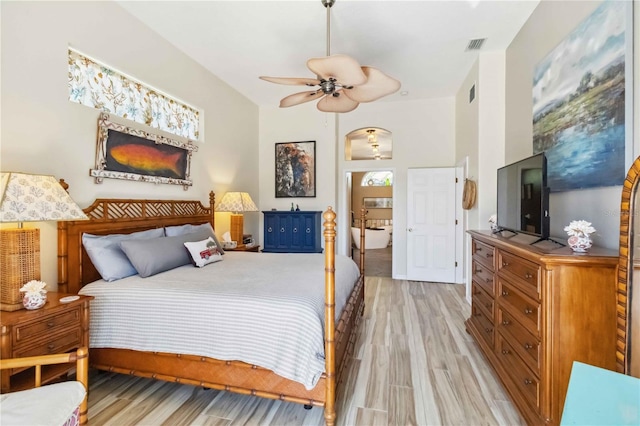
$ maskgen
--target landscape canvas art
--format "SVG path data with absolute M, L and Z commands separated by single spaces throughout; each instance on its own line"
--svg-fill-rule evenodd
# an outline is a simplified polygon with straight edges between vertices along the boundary
M 534 71 L 533 90 L 533 154 L 545 152 L 548 166 L 548 186 L 552 192 L 556 192 L 582 188 L 619 185 L 623 182 L 625 171 L 625 59 L 626 47 L 625 36 L 627 2 L 605 1 L 537 65 Z
M 275 143 L 275 176 L 276 198 L 305 197 L 316 197 L 315 180 L 315 141 L 307 141 L 303 142 Z

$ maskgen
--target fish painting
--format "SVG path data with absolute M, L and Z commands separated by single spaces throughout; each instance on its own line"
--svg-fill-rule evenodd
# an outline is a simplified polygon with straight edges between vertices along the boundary
M 111 157 L 118 163 L 131 169 L 136 169 L 146 173 L 144 174 L 158 175 L 163 171 L 169 171 L 175 174 L 175 177 L 181 177 L 182 173 L 181 161 L 184 154 L 181 152 L 170 153 L 154 147 L 135 144 L 123 144 L 111 148 L 110 153 Z

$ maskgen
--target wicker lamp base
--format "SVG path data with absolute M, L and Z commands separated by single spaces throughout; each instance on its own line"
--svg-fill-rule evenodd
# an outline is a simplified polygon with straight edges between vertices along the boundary
M 19 290 L 26 282 L 33 280 L 40 280 L 40 236 L 39 229 L 15 228 L 17 229 L 0 229 L 0 311 L 12 311 L 23 309 L 22 296 Z
M 236 241 L 238 247 L 243 246 L 243 214 L 236 214 L 232 213 L 230 216 L 230 234 L 232 241 Z

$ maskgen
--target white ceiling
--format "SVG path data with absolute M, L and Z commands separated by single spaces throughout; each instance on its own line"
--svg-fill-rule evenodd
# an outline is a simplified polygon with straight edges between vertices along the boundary
M 507 47 L 538 4 L 538 0 L 394 1 L 337 0 L 331 11 L 331 53 L 349 54 L 363 65 L 372 66 L 401 81 L 401 90 L 381 100 L 408 100 L 454 96 L 478 55 L 465 50 L 470 39 L 487 38 L 481 51 L 503 50 Z M 260 75 L 280 77 L 316 77 L 306 67 L 307 58 L 326 56 L 326 11 L 320 0 L 272 1 L 237 1 L 117 1 L 121 6 L 221 79 L 260 106 L 275 106 L 282 97 L 308 88 L 280 85 L 259 80 Z

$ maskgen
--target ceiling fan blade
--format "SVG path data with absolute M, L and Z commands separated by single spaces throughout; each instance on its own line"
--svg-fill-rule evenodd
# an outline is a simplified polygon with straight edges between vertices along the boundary
M 288 85 L 305 85 L 310 86 L 319 85 L 320 81 L 316 79 L 306 78 L 287 78 L 275 77 L 259 76 L 260 79 L 274 83 Z
M 362 71 L 367 77 L 366 83 L 355 86 L 350 89 L 345 89 L 345 95 L 356 102 L 370 102 L 395 92 L 400 88 L 401 84 L 399 81 L 387 75 L 375 68 L 363 66 Z
M 348 56 L 339 54 L 326 57 L 318 58 L 312 58 L 307 61 L 307 67 L 322 79 L 327 80 L 333 78 L 342 85 L 357 85 L 364 84 L 367 80 L 366 76 L 359 64 L 356 60 Z
M 342 113 L 349 112 L 355 109 L 360 104 L 357 102 L 352 100 L 345 96 L 342 90 L 335 91 L 340 96 L 327 95 L 317 103 L 318 110 L 325 112 L 331 112 Z
M 300 104 L 314 100 L 324 96 L 324 93 L 320 90 L 301 92 L 290 95 L 284 98 L 280 102 L 280 108 L 288 107 Z

